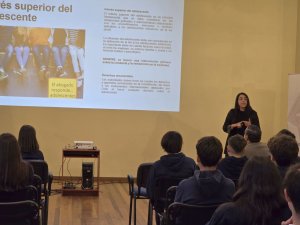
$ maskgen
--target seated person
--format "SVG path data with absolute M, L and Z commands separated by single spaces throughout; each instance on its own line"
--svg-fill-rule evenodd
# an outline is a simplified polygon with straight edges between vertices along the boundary
M 283 178 L 289 166 L 295 163 L 297 160 L 299 149 L 298 145 L 296 141 L 293 137 L 287 135 L 281 134 L 283 135 L 277 135 L 271 138 L 268 142 L 268 146 L 270 150 L 271 154 L 271 158 L 276 164 L 282 177 Z
M 221 160 L 218 164 L 217 169 L 221 171 L 225 177 L 230 179 L 232 180 L 236 183 L 244 166 L 247 161 L 247 157 L 242 153 L 244 153 L 244 149 L 247 143 L 243 136 L 237 134 L 233 136 L 232 136 L 228 139 L 228 143 L 227 147 L 228 157 L 225 158 Z
M 282 135 L 282 134 L 290 136 L 295 139 L 296 139 L 296 138 L 295 134 L 290 131 L 291 130 L 285 129 L 283 129 L 279 131 L 276 135 Z
M 169 131 L 162 137 L 161 144 L 162 147 L 167 154 L 160 157 L 160 160 L 156 161 L 153 165 L 149 173 L 147 184 L 147 193 L 149 197 L 153 202 L 154 196 L 155 186 L 157 179 L 161 177 L 180 178 L 186 178 L 192 176 L 194 172 L 196 165 L 193 159 L 186 156 L 181 152 L 182 145 L 183 139 L 182 141 L 182 137 L 179 132 L 173 131 Z M 156 211 L 162 212 L 163 206 L 160 205 L 156 207 Z M 159 218 L 156 214 L 156 223 L 159 224 Z
M 28 185 L 32 183 L 34 174 L 31 165 L 26 162 L 22 160 L 18 143 L 15 137 L 11 134 L 7 133 L 0 134 L 0 191 L 15 191 L 23 188 Z
M 225 178 L 223 174 L 216 168 L 218 163 L 222 156 L 223 148 L 221 142 L 217 138 L 212 136 L 207 136 L 209 137 L 204 137 L 199 140 L 196 146 L 197 152 L 197 162 L 199 166 L 200 170 L 196 170 L 193 176 L 180 182 L 177 188 L 175 199 L 175 202 L 179 202 L 184 203 L 195 205 L 200 204 L 216 204 L 231 201 L 233 195 L 235 190 L 235 186 L 232 180 Z
M 214 213 L 210 221 L 207 225 L 255 225 L 253 224 L 262 225 L 280 225 L 281 221 L 289 219 L 291 214 L 283 195 L 281 177 L 274 163 L 267 157 L 259 157 L 255 156 L 248 160 L 243 169 L 239 179 L 238 188 L 233 197 L 233 202 L 221 204 Z
M 288 224 L 300 225 L 300 165 L 299 163 L 290 167 L 284 179 L 284 192 L 285 198 L 292 213 L 292 217 L 288 220 L 282 223 L 282 225 L 290 225 Z
M 40 151 L 38 142 L 36 137 L 36 133 L 35 128 L 29 125 L 24 125 L 20 128 L 18 140 L 19 144 L 21 150 L 22 158 L 26 160 L 44 160 L 44 157 L 42 151 Z
M 247 144 L 244 151 L 245 156 L 249 159 L 254 156 L 259 156 L 270 157 L 269 149 L 268 148 L 267 144 L 261 142 L 261 137 L 262 133 L 259 127 L 255 125 L 250 125 L 246 128 L 245 132 L 244 137 L 247 142 Z

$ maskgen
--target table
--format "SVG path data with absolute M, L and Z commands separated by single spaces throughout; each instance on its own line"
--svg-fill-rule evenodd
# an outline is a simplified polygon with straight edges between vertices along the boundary
M 62 178 L 64 175 L 64 163 L 67 157 L 68 158 L 92 158 L 96 159 L 96 166 L 93 168 L 97 168 L 97 171 L 96 176 L 93 177 L 96 178 L 96 185 L 93 189 L 69 188 L 64 188 L 64 182 L 62 182 L 62 195 L 66 196 L 69 195 L 93 196 L 98 196 L 99 194 L 99 188 L 100 168 L 100 150 L 96 149 L 63 149 L 62 152 L 62 164 L 61 168 L 62 172 Z

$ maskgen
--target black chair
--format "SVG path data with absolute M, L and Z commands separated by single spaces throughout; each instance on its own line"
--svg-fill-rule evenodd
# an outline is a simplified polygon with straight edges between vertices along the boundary
M 169 225 L 204 225 L 209 221 L 212 216 L 214 212 L 220 204 L 208 205 L 192 205 L 181 203 L 175 202 L 170 205 L 167 210 L 166 217 L 166 224 Z
M 136 225 L 136 200 L 139 199 L 149 199 L 147 195 L 146 187 L 149 173 L 153 163 L 143 163 L 138 166 L 136 184 L 135 186 L 134 182 L 134 178 L 130 175 L 127 176 L 129 187 L 130 202 L 129 219 L 129 225 L 131 225 L 132 215 L 132 203 L 134 203 L 134 225 Z M 152 206 L 150 201 L 149 200 L 148 213 L 148 225 L 153 223 L 152 222 Z
M 156 213 L 156 222 L 162 224 L 164 223 L 165 213 L 167 209 L 168 203 L 167 195 L 167 191 L 170 187 L 174 186 L 178 186 L 179 182 L 186 178 L 171 177 L 167 177 L 163 176 L 164 177 L 158 177 L 155 182 L 154 192 L 154 196 L 151 200 L 153 208 L 153 209 Z
M 26 201 L 10 202 L 0 202 L 0 225 L 39 225 L 39 207 L 37 203 L 33 201 L 27 200 Z
M 51 186 L 53 178 L 53 176 L 49 173 L 48 166 L 47 162 L 43 160 L 25 160 L 27 161 L 32 165 L 34 172 L 37 175 L 41 178 L 41 202 L 40 206 L 42 207 L 42 223 L 43 225 L 47 225 L 48 221 L 48 211 L 49 201 L 49 197 L 51 190 Z
M 38 203 L 38 191 L 36 187 L 32 185 L 28 185 L 22 189 L 14 191 L 0 191 L 0 202 L 15 202 L 29 200 Z
M 174 202 L 176 194 L 177 186 L 172 186 L 170 187 L 169 187 L 166 193 L 166 199 L 165 208 L 167 209 L 169 206 L 170 205 Z

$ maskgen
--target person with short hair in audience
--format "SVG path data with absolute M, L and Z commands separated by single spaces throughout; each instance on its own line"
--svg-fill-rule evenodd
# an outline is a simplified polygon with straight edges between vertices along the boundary
M 42 152 L 39 148 L 39 145 L 36 136 L 36 132 L 34 128 L 30 125 L 23 125 L 20 129 L 19 134 L 18 141 L 23 159 L 28 160 L 44 160 L 44 157 Z
M 283 195 L 281 177 L 274 163 L 267 157 L 259 157 L 255 156 L 248 160 L 243 169 L 239 179 L 238 188 L 233 197 L 233 202 L 223 204 L 217 208 L 210 221 L 207 225 L 280 225 L 281 221 L 286 220 L 291 217 L 291 213 L 288 207 Z
M 286 221 L 282 222 L 282 225 L 287 225 L 291 224 L 296 225 L 300 225 L 300 165 L 299 163 L 290 167 L 284 179 L 283 185 L 284 187 L 284 192 L 285 198 L 292 213 L 292 217 Z
M 200 204 L 217 204 L 226 202 L 231 201 L 233 195 L 235 190 L 235 186 L 232 180 L 228 179 L 217 169 L 217 165 L 220 160 L 222 156 L 223 148 L 221 142 L 216 137 L 212 136 L 208 136 L 202 138 L 198 141 L 196 146 L 197 152 L 197 162 L 199 166 L 200 170 L 196 170 L 193 176 L 180 182 L 178 186 L 176 191 L 175 202 L 178 202 L 195 205 Z
M 293 137 L 286 135 L 282 134 L 280 135 L 276 135 L 269 140 L 268 142 L 268 146 L 270 150 L 271 154 L 271 158 L 276 164 L 283 179 L 283 176 L 284 178 L 286 172 L 290 165 L 294 164 L 297 160 L 299 149 L 298 145 L 296 141 Z
M 17 139 L 13 135 L 9 133 L 4 133 L 0 135 L 0 191 L 14 191 L 19 190 L 32 183 L 34 173 L 31 165 L 26 162 L 22 160 L 18 143 Z
M 243 136 L 237 134 L 233 136 L 232 136 L 228 139 L 228 143 L 227 147 L 228 157 L 225 158 L 221 160 L 218 164 L 217 169 L 218 169 L 222 172 L 225 177 L 230 179 L 237 183 L 237 181 L 244 166 L 247 161 L 247 157 L 245 156 L 244 155 L 244 149 L 247 143 Z
M 290 131 L 291 130 L 285 129 L 283 129 L 279 131 L 276 135 L 283 135 L 281 134 L 287 135 L 295 139 L 296 139 L 296 138 L 295 134 Z
M 160 157 L 160 160 L 156 161 L 153 165 L 149 173 L 147 185 L 147 194 L 152 201 L 154 197 L 155 184 L 157 179 L 162 177 L 179 178 L 186 178 L 192 176 L 196 167 L 195 161 L 193 159 L 186 156 L 181 152 L 183 142 L 182 137 L 180 133 L 176 131 L 169 131 L 161 138 L 161 145 L 164 150 L 167 154 Z M 155 209 L 158 211 L 162 210 L 163 206 L 159 206 Z M 156 214 L 156 223 L 159 224 L 159 218 Z
M 247 142 L 247 144 L 244 151 L 245 156 L 249 159 L 254 156 L 257 156 L 270 157 L 269 149 L 268 148 L 267 144 L 261 142 L 261 138 L 262 134 L 261 130 L 258 126 L 254 125 L 250 125 L 246 128 L 245 132 L 244 137 Z

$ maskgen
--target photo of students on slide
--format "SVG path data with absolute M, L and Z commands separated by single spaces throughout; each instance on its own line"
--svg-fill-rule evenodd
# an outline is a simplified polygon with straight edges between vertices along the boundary
M 36 97 L 55 98 L 83 98 L 84 76 L 85 44 L 85 30 L 76 29 L 56 28 L 26 27 L 0 26 L 0 96 Z

